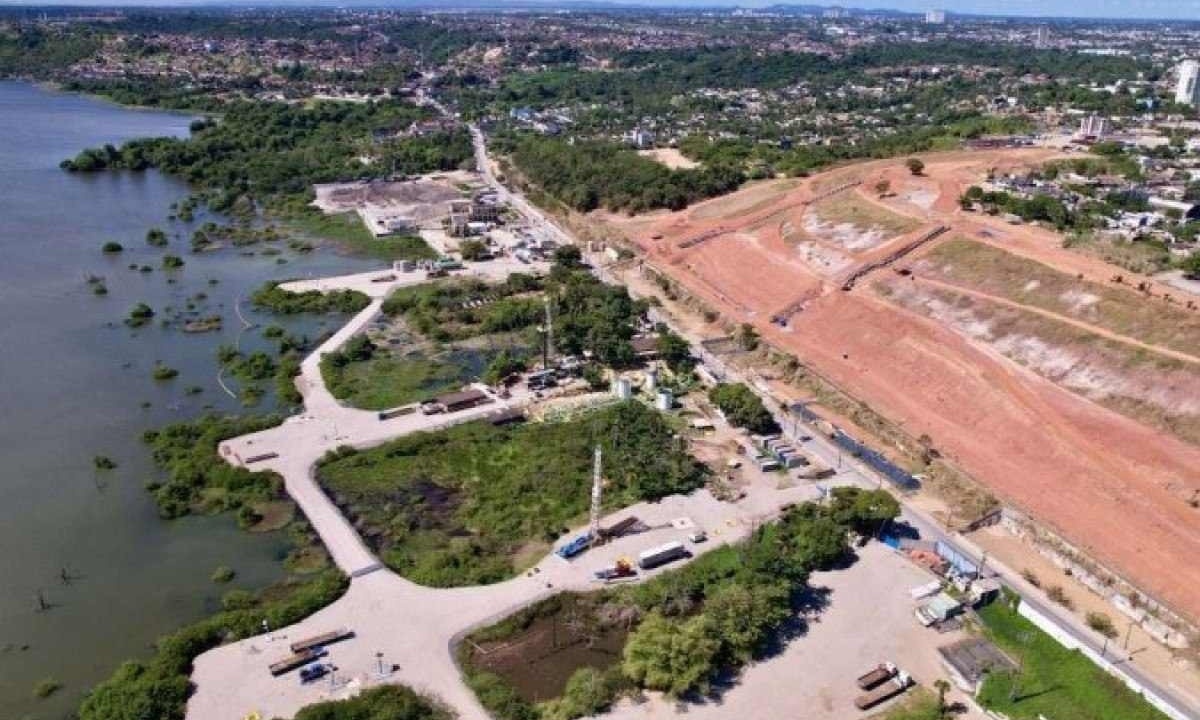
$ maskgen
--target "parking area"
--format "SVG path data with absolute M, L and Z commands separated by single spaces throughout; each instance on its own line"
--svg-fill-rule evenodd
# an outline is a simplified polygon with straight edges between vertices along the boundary
M 855 708 L 854 701 L 862 692 L 855 684 L 856 678 L 881 662 L 890 661 L 912 676 L 918 685 L 930 690 L 934 681 L 947 676 L 940 664 L 937 647 L 965 637 L 964 631 L 942 633 L 919 626 L 913 615 L 915 604 L 907 590 L 930 581 L 935 576 L 913 565 L 881 543 L 871 543 L 859 550 L 859 559 L 850 569 L 815 573 L 810 584 L 828 605 L 812 615 L 803 634 L 790 641 L 778 655 L 748 667 L 736 685 L 712 701 L 688 704 L 681 712 L 672 701 L 653 694 L 646 703 L 622 702 L 608 717 L 617 720 L 653 720 L 686 716 L 690 720 L 749 718 L 756 720 L 843 720 L 862 717 L 889 708 L 895 699 L 863 713 Z M 972 710 L 958 718 L 982 719 L 984 715 Z M 951 700 L 966 699 L 952 690 Z

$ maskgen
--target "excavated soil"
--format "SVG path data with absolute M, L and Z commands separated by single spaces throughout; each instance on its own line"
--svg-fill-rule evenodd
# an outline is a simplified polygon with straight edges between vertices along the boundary
M 1008 347 L 977 331 L 996 317 L 928 316 L 878 296 L 872 288 L 878 281 L 905 282 L 895 273 L 951 237 L 967 237 L 1084 279 L 1130 292 L 1126 286 L 1144 279 L 1126 275 L 1125 288 L 1110 283 L 1116 270 L 1096 259 L 1063 250 L 1060 237 L 1049 231 L 962 212 L 956 200 L 966 185 L 980 182 L 990 168 L 1005 169 L 1043 162 L 1054 154 L 1044 150 L 1000 150 L 927 155 L 925 175 L 913 178 L 899 160 L 869 162 L 800 181 L 792 188 L 771 182 L 679 212 L 623 225 L 650 264 L 666 272 L 733 322 L 752 322 L 767 341 L 791 353 L 915 437 L 927 433 L 938 449 L 1002 499 L 1026 511 L 1146 591 L 1194 619 L 1200 619 L 1200 510 L 1187 502 L 1200 488 L 1200 450 L 1164 429 L 1133 419 L 1113 398 L 1152 404 L 1163 399 L 1148 374 L 1110 357 L 1104 364 L 1105 397 L 1055 385 L 1070 374 L 1049 378 L 1059 347 L 1036 348 L 1011 337 Z M 813 195 L 836 187 L 848 179 L 861 179 L 857 200 L 918 220 L 921 229 L 851 255 L 848 268 L 809 265 L 796 243 L 804 232 L 800 212 Z M 864 268 L 866 262 L 890 261 L 897 249 L 941 224 L 953 230 L 890 267 Z M 1091 297 L 1063 297 L 1070 315 L 1086 318 Z M 840 288 L 856 269 L 871 270 L 849 293 Z M 725 233 L 683 249 L 681 242 L 720 228 Z M 881 200 L 871 188 L 881 179 L 889 179 L 892 195 Z M 795 311 L 783 325 L 770 321 L 785 306 Z M 1167 382 L 1196 387 L 1187 377 L 1164 376 Z M 1171 406 L 1173 412 L 1191 411 L 1182 402 Z

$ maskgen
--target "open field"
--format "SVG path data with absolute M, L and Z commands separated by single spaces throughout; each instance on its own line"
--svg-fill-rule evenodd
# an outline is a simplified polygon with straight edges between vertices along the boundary
M 607 500 L 614 508 L 698 487 L 704 481 L 700 467 L 682 452 L 666 450 L 673 429 L 655 412 L 633 401 L 571 421 L 499 427 L 481 421 L 436 432 L 412 434 L 373 449 L 325 463 L 318 471 L 318 481 L 388 565 L 415 582 L 434 586 L 473 585 L 500 581 L 520 571 L 514 560 L 522 555 L 540 559 L 551 542 L 587 510 L 593 447 L 597 441 L 606 447 Z M 528 553 L 529 543 L 541 543 L 541 552 Z
M 653 159 L 672 169 L 690 169 L 698 167 L 700 164 L 692 160 L 683 155 L 680 151 L 674 148 L 658 148 L 655 149 L 637 151 L 639 155 Z
M 1188 504 L 1199 487 L 1200 450 L 1161 428 L 1171 421 L 1166 413 L 1155 423 L 1153 402 L 1163 383 L 1194 387 L 1188 376 L 1163 375 L 1164 361 L 1183 362 L 1195 347 L 1190 334 L 1197 315 L 1175 321 L 1189 296 L 1173 288 L 1178 305 L 1146 300 L 1130 287 L 1145 279 L 1126 273 L 1125 287 L 1110 283 L 1116 270 L 1099 259 L 1064 250 L 1061 237 L 1040 228 L 1007 226 L 1000 220 L 960 212 L 956 198 L 990 170 L 1040 164 L 1054 155 L 1047 150 L 999 150 L 929 154 L 924 175 L 912 177 L 900 160 L 876 161 L 841 168 L 802 181 L 770 182 L 678 212 L 609 223 L 629 235 L 647 261 L 718 312 L 728 324 L 752 323 L 767 342 L 798 359 L 917 438 L 924 434 L 941 453 L 1006 502 L 1021 508 L 1145 591 L 1193 619 L 1200 619 L 1200 570 L 1192 560 L 1200 550 L 1200 510 Z M 1105 338 L 1082 345 L 1124 385 L 1102 402 L 1058 385 L 961 328 L 874 295 L 873 282 L 895 274 L 885 265 L 914 238 L 940 225 L 952 230 L 896 263 L 932 271 L 921 258 L 962 249 L 955 237 L 970 237 L 988 252 L 1008 251 L 958 268 L 965 280 L 1023 312 L 1038 314 L 1039 332 L 1076 342 L 1081 328 Z M 846 195 L 917 222 L 919 229 L 855 254 L 853 262 L 840 270 L 820 267 L 800 248 L 782 241 L 779 225 L 763 219 L 793 210 L 850 180 L 862 181 Z M 841 291 L 842 280 L 860 268 L 869 275 L 851 292 Z M 879 179 L 888 179 L 893 195 L 881 200 L 870 190 Z M 1165 404 L 1174 413 L 1190 414 L 1183 392 Z M 1041 321 L 1062 316 L 1061 327 Z M 1150 281 L 1151 292 L 1161 296 L 1160 286 Z M 1127 355 L 1120 343 L 1137 350 Z

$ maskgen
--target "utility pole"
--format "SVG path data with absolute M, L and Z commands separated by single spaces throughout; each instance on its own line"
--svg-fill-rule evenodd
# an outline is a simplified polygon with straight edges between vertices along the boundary
M 602 499 L 602 481 L 601 477 L 602 463 L 602 455 L 601 446 L 597 444 L 594 450 L 593 484 L 591 494 L 591 505 L 589 534 L 593 542 L 600 542 L 600 519 Z

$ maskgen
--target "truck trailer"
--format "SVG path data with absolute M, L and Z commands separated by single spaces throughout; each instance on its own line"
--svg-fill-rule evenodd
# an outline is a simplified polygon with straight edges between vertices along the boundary
M 912 683 L 910 676 L 901 670 L 895 676 L 855 699 L 855 706 L 860 710 L 867 710 L 906 691 Z
M 897 668 L 891 662 L 886 662 L 881 664 L 857 678 L 856 683 L 861 690 L 869 690 L 890 679 L 897 673 Z
M 688 552 L 683 544 L 677 541 L 673 541 L 644 551 L 638 555 L 638 566 L 643 570 L 649 570 L 687 556 Z

